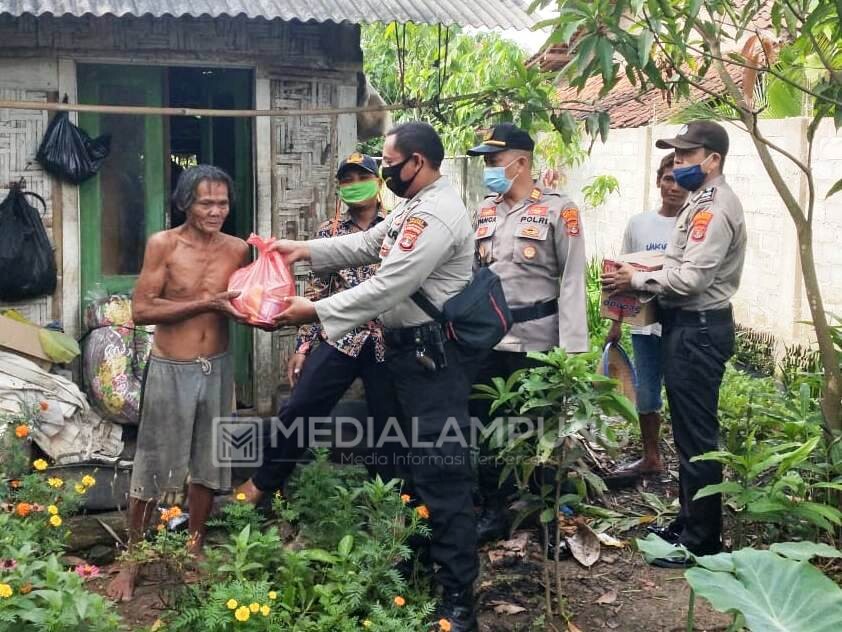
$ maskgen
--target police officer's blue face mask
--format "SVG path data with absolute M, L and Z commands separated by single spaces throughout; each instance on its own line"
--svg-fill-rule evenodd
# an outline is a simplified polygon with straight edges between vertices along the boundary
M 493 192 L 500 194 L 505 194 L 510 190 L 514 181 L 506 176 L 506 169 L 518 160 L 514 159 L 507 166 L 485 166 L 483 174 L 485 186 Z
M 709 154 L 701 163 L 685 167 L 673 167 L 673 176 L 677 184 L 684 189 L 688 191 L 695 191 L 701 187 L 707 175 L 701 166 L 714 154 Z

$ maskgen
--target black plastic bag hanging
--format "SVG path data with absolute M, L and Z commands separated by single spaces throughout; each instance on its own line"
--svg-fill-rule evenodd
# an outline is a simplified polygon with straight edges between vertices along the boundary
M 50 295 L 55 291 L 57 283 L 57 271 L 54 253 L 38 211 L 28 203 L 26 196 L 33 196 L 46 206 L 42 197 L 30 192 L 24 192 L 19 185 L 12 185 L 10 192 L 0 205 L 0 301 L 18 301 Z
M 83 182 L 97 173 L 110 151 L 110 135 L 104 135 L 93 139 L 83 130 L 70 122 L 68 112 L 58 112 L 50 123 L 35 158 L 47 172 L 76 184 Z

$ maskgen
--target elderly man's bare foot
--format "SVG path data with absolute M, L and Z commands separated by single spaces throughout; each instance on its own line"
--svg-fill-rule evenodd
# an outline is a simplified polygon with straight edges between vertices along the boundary
M 234 490 L 234 498 L 237 499 L 242 494 L 246 497 L 241 501 L 248 502 L 256 506 L 262 499 L 265 494 L 255 486 L 251 479 L 249 479 Z
M 133 565 L 121 567 L 118 573 L 106 588 L 106 593 L 112 600 L 125 602 L 130 601 L 133 597 L 138 574 L 138 568 Z

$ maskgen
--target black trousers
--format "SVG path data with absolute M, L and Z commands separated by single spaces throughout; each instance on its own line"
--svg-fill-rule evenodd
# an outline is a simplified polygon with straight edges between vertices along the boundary
M 308 431 L 310 419 L 327 417 L 355 379 L 362 378 L 369 414 L 373 420 L 376 434 L 385 426 L 389 418 L 398 418 L 399 410 L 390 374 L 385 363 L 376 362 L 374 343 L 370 338 L 364 345 L 359 355 L 355 358 L 341 352 L 330 345 L 321 343 L 312 351 L 304 364 L 300 377 L 289 398 L 282 406 L 278 416 L 285 428 L 292 428 L 297 419 L 301 419 L 300 432 L 296 432 L 287 437 L 272 435 L 264 442 L 263 463 L 251 478 L 257 489 L 267 492 L 280 488 L 292 473 L 297 464 L 303 461 L 311 444 Z M 370 473 L 380 475 L 385 481 L 395 477 L 394 458 L 377 452 L 371 460 L 375 465 L 369 468 Z
M 448 366 L 431 372 L 417 362 L 414 346 L 390 347 L 387 351 L 387 362 L 393 377 L 400 406 L 403 412 L 402 428 L 410 444 L 401 467 L 408 493 L 429 509 L 432 535 L 429 547 L 429 557 L 438 567 L 435 581 L 448 590 L 470 587 L 477 576 L 479 567 L 476 545 L 476 519 L 473 507 L 468 402 L 471 385 L 470 375 L 475 372 L 482 354 L 465 350 L 448 341 L 445 345 Z
M 679 493 L 681 506 L 678 523 L 682 530 L 680 542 L 693 552 L 703 552 L 720 546 L 722 515 L 720 494 L 693 501 L 695 494 L 702 488 L 722 481 L 722 468 L 719 463 L 711 461 L 690 462 L 693 457 L 719 449 L 719 423 L 717 413 L 720 387 L 726 363 L 733 353 L 735 334 L 734 324 L 729 310 L 712 313 L 719 316 L 703 324 L 692 318 L 664 317 L 662 353 L 666 390 L 669 403 L 674 439 L 679 457 Z
M 478 455 L 476 467 L 476 476 L 481 505 L 500 509 L 517 492 L 515 478 L 511 475 L 501 482 L 500 478 L 504 464 L 499 458 L 497 452 L 489 447 L 487 442 L 480 442 L 478 446 Z M 494 377 L 507 379 L 517 370 L 540 366 L 540 362 L 528 358 L 526 352 L 513 352 L 492 350 L 486 357 L 473 381 L 478 384 L 491 384 Z M 487 425 L 492 421 L 490 413 L 491 400 L 481 399 L 472 399 L 469 403 L 470 414 Z M 506 414 L 505 411 L 499 410 L 495 414 Z

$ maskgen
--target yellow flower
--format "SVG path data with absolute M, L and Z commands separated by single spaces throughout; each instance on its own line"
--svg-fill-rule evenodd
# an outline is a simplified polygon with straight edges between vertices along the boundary
M 271 600 L 275 600 L 277 599 L 277 595 L 276 591 L 270 591 L 268 594 L 268 598 Z
M 54 516 L 58 514 L 59 510 L 57 506 L 53 505 L 48 505 L 47 510 L 49 514 Z
M 235 497 L 237 501 L 245 501 L 246 499 L 247 498 L 245 493 L 239 492 L 241 493 L 236 494 L 236 496 Z
M 81 482 L 84 486 L 89 487 L 90 487 L 94 486 L 96 482 L 95 478 L 89 475 L 85 475 L 81 480 Z
M 371 627 L 372 623 L 371 621 L 366 619 L 362 623 L 363 627 L 367 628 Z
M 236 599 L 231 598 L 233 599 L 229 599 L 226 603 L 226 607 L 230 610 L 235 610 L 238 606 L 239 605 Z
M 250 617 L 250 612 L 248 607 L 244 606 L 240 606 L 240 607 L 236 609 L 234 615 L 237 620 L 243 622 L 247 621 Z
M 79 494 L 83 494 L 86 492 L 86 488 L 83 484 L 78 483 L 74 486 L 74 490 Z
M 0 583 L 0 598 L 7 598 L 12 597 L 13 591 L 10 585 L 4 583 Z
M 257 613 L 260 609 L 260 604 L 256 603 L 257 602 L 252 602 L 249 606 L 249 610 L 253 613 Z
M 51 487 L 55 488 L 59 488 L 63 486 L 64 481 L 60 478 L 54 477 L 50 477 L 52 478 L 48 478 L 48 483 Z
M 33 462 L 33 466 L 37 471 L 41 471 L 45 470 L 48 466 L 48 463 L 43 459 L 38 459 Z
M 396 606 L 399 607 L 403 607 L 406 603 L 405 599 L 401 596 L 396 596 L 393 601 Z
M 265 605 L 261 605 L 260 612 L 264 617 L 268 617 L 271 611 L 271 609 L 268 605 L 264 604 Z
M 427 519 L 431 516 L 428 509 L 425 505 L 421 505 L 416 508 L 416 512 L 418 516 L 422 519 Z
M 57 515 L 53 515 L 49 520 L 50 524 L 54 527 L 58 528 L 62 525 L 62 521 L 61 517 Z

